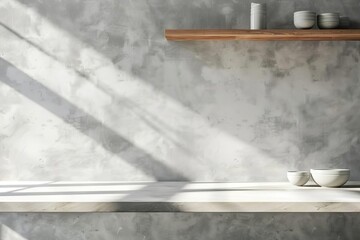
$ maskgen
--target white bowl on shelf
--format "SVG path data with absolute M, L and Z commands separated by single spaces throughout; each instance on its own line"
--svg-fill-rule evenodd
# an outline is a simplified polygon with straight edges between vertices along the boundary
M 332 16 L 330 17 L 334 16 L 339 17 L 339 13 L 335 12 L 331 13 L 322 13 L 318 15 L 327 17 Z
M 316 20 L 316 14 L 315 12 L 307 11 L 299 11 L 294 13 L 294 24 L 296 28 L 301 29 L 308 29 L 312 28 L 315 24 Z
M 299 15 L 307 16 L 308 15 L 312 15 L 310 16 L 316 15 L 316 13 L 312 11 L 296 11 L 298 12 L 294 12 L 295 17 L 296 16 Z
M 339 27 L 339 21 L 331 21 L 325 22 L 319 21 L 318 23 L 318 27 L 321 29 L 337 29 L 335 28 Z
M 313 28 L 313 27 L 315 24 L 315 20 L 306 20 L 302 19 L 304 20 L 294 20 L 294 24 L 297 29 L 309 29 Z
M 317 16 L 318 27 L 321 29 L 333 29 L 338 27 L 340 23 L 340 18 L 339 13 L 322 13 Z
M 344 185 L 349 179 L 350 175 L 350 170 L 348 169 L 311 169 L 310 171 L 313 179 L 319 186 L 326 187 L 340 187 Z
M 287 177 L 290 183 L 297 186 L 301 186 L 305 185 L 308 181 L 310 177 L 310 173 L 307 171 L 288 171 L 287 173 Z

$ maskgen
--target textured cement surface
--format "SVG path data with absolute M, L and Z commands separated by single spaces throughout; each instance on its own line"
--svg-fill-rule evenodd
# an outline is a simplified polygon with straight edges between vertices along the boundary
M 227 0 L 1 0 L 0 8 L 0 180 L 192 180 L 215 181 L 284 181 L 286 170 L 331 167 L 351 167 L 353 181 L 360 178 L 360 132 L 359 42 L 219 42 L 181 43 L 167 42 L 163 35 L 164 28 L 248 28 L 250 1 Z M 359 215 L 327 214 L 164 214 L 100 214 L 96 215 L 58 214 L 0 214 L 5 239 L 23 239 L 11 229 L 29 239 L 314 239 L 355 239 L 359 234 Z M 360 3 L 356 0 L 269 0 L 269 28 L 292 28 L 292 11 L 311 9 L 319 12 L 338 11 L 354 20 L 353 26 L 360 26 Z
M 0 41 L 5 44 L 0 45 L 0 180 L 187 180 L 210 181 L 285 181 L 285 170 L 333 167 L 352 168 L 352 181 L 360 178 L 360 147 L 359 133 L 360 127 L 359 42 L 167 42 L 163 35 L 164 28 L 248 28 L 250 1 L 222 0 L 171 1 L 155 0 L 142 1 L 118 0 L 61 0 L 1 0 L 0 5 Z M 353 20 L 353 26 L 358 26 L 360 7 L 358 0 L 326 0 L 316 1 L 268 0 L 269 28 L 292 28 L 292 11 L 308 9 L 320 12 L 339 11 Z
M 359 228 L 360 218 L 358 214 L 318 214 L 296 213 L 288 214 L 268 213 L 264 214 L 242 213 L 142 213 L 66 214 L 32 214 L 0 214 L 1 234 L 3 240 L 47 240 L 51 239 L 72 240 L 88 239 L 86 240 L 110 239 L 133 240 L 191 240 L 196 239 L 203 240 L 216 239 L 237 240 L 241 239 L 252 240 L 270 240 L 291 239 L 295 240 L 312 239 L 345 240 L 358 239 L 360 232 Z

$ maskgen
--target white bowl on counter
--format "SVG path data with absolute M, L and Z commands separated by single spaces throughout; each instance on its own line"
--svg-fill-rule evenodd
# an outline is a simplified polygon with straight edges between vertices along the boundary
M 350 175 L 350 170 L 348 169 L 311 169 L 310 171 L 312 177 L 316 184 L 323 187 L 340 187 L 344 185 L 349 179 Z
M 287 177 L 290 183 L 297 186 L 301 186 L 305 185 L 308 181 L 310 177 L 310 173 L 307 171 L 288 171 L 287 173 Z

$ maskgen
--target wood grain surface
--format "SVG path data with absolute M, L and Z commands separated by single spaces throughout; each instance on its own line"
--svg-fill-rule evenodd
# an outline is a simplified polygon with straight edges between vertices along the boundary
M 360 41 L 360 29 L 343 29 L 321 30 L 316 29 L 310 30 L 279 29 L 269 30 L 249 30 L 233 29 L 229 30 L 223 29 L 191 29 L 185 30 L 165 29 L 165 38 L 170 41 L 190 41 L 213 40 L 234 40 L 279 41 Z

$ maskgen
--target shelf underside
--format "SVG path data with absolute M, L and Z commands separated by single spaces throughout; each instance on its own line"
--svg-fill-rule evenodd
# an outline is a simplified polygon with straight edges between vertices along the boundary
M 233 29 L 229 30 L 223 29 L 191 29 L 184 30 L 172 29 L 165 30 L 165 38 L 170 41 L 190 41 L 213 40 L 226 40 L 269 41 L 360 41 L 360 29 L 344 29 L 322 30 L 315 29 L 311 30 L 278 29 L 270 30 L 249 30 Z

